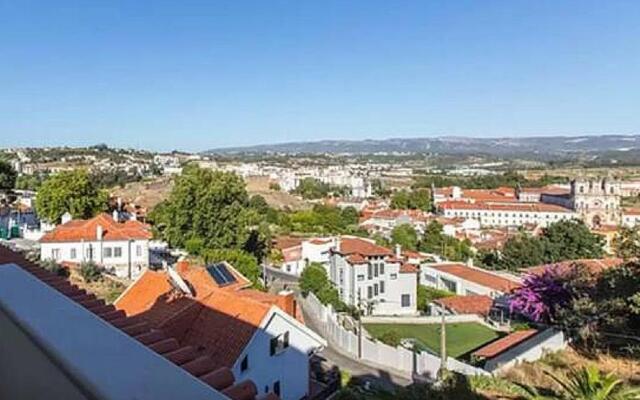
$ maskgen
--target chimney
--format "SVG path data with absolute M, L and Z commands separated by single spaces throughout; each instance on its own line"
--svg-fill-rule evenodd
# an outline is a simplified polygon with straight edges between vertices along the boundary
M 190 265 L 188 261 L 183 259 L 184 260 L 179 260 L 176 265 L 176 270 L 181 276 L 187 273 L 190 267 Z
M 96 230 L 96 238 L 99 242 L 100 241 L 103 239 L 103 229 L 101 225 L 97 225 Z
M 119 214 L 118 210 L 114 210 L 112 214 L 113 219 L 115 222 L 119 222 Z
M 289 290 L 283 290 L 278 293 L 278 306 L 285 312 L 295 318 L 297 317 L 296 312 L 297 306 L 294 294 L 294 292 Z
M 117 199 L 117 210 L 120 211 L 122 210 L 122 199 L 123 198 L 119 197 Z
M 335 236 L 331 238 L 332 244 L 333 249 L 338 252 L 340 251 L 340 241 L 339 237 Z
M 401 246 L 400 244 L 396 244 L 395 247 L 395 256 L 398 258 L 402 257 L 401 256 L 402 251 L 401 250 Z
M 469 267 L 473 267 L 474 265 L 473 261 L 473 257 L 469 257 L 467 260 L 466 265 Z
M 69 212 L 65 212 L 61 217 L 61 223 L 64 224 L 72 220 L 72 216 Z

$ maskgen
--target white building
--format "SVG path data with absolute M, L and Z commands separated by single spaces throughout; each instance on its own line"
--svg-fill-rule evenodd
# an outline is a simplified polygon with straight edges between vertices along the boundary
M 283 256 L 283 260 L 282 271 L 299 276 L 307 265 L 311 263 L 319 263 L 323 265 L 327 268 L 329 263 L 329 251 L 334 244 L 334 238 L 312 238 L 299 241 L 281 249 Z
M 120 221 L 115 213 L 111 216 L 105 212 L 89 220 L 77 220 L 65 221 L 40 239 L 42 260 L 52 259 L 58 262 L 77 264 L 87 261 L 92 261 L 118 276 L 131 278 L 139 275 L 149 264 L 149 241 L 151 237 L 149 226 L 138 221 Z
M 405 261 L 401 256 L 399 248 L 394 252 L 367 239 L 344 236 L 335 241 L 334 247 L 330 250 L 329 278 L 338 288 L 341 300 L 350 306 L 359 307 L 368 314 L 379 315 L 417 315 L 417 279 L 418 267 Z
M 481 227 L 498 227 L 519 226 L 527 224 L 540 225 L 545 227 L 552 223 L 562 220 L 570 220 L 578 217 L 577 213 L 570 209 L 557 205 L 541 203 L 491 203 L 485 202 L 473 203 L 454 201 L 440 203 L 439 207 L 445 217 L 452 218 L 456 218 L 460 217 L 479 221 Z
M 466 296 L 475 296 L 482 295 L 490 297 L 493 299 L 499 299 L 521 285 L 517 277 L 505 274 L 499 274 L 480 268 L 474 267 L 460 263 L 423 263 L 420 267 L 420 283 L 426 286 L 449 291 L 457 295 Z

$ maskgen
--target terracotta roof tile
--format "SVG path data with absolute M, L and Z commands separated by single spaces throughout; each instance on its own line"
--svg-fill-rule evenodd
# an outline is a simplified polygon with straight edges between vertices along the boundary
M 449 201 L 438 204 L 438 207 L 443 209 L 462 210 L 477 210 L 500 211 L 529 212 L 546 212 L 569 213 L 574 212 L 567 208 L 556 205 L 543 203 L 529 203 L 507 202 L 502 203 L 480 202 L 472 203 L 461 201 Z
M 389 249 L 378 245 L 368 240 L 358 238 L 344 237 L 340 239 L 339 247 L 336 251 L 341 254 L 345 255 L 356 254 L 363 256 L 389 256 L 394 253 Z
M 117 222 L 105 212 L 91 219 L 87 220 L 73 220 L 58 226 L 53 230 L 45 234 L 39 241 L 44 243 L 51 242 L 66 242 L 93 241 L 97 241 L 97 229 L 99 225 L 103 231 L 102 240 L 107 241 L 138 240 L 146 240 L 151 239 L 152 235 L 149 226 L 138 221 L 133 221 L 129 220 L 122 222 Z
M 472 353 L 473 356 L 477 357 L 490 359 L 523 342 L 539 332 L 533 328 L 528 330 L 518 331 L 514 332 L 487 345 Z
M 443 263 L 441 264 L 434 264 L 428 265 L 428 267 L 441 271 L 478 284 L 504 293 L 508 293 L 521 286 L 519 283 L 478 268 L 472 268 L 460 263 Z
M 493 299 L 487 296 L 481 295 L 471 295 L 467 296 L 452 296 L 434 300 L 435 303 L 457 314 L 476 314 L 484 316 L 488 315 L 493 304 Z
M 419 267 L 414 264 L 406 262 L 402 264 L 399 271 L 401 273 L 415 273 L 419 272 Z

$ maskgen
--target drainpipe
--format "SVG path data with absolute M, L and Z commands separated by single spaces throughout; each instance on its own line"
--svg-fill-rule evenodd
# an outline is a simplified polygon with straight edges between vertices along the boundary
M 132 253 L 131 255 L 132 247 L 132 242 L 133 242 L 130 238 L 128 241 L 128 279 L 131 280 L 132 278 Z

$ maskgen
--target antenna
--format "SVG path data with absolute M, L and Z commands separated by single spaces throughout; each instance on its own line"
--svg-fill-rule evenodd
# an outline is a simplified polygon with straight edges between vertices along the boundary
M 167 268 L 168 274 L 170 278 L 180 290 L 186 294 L 193 296 L 192 290 L 191 289 L 180 275 L 174 269 L 170 267 L 171 268 Z

